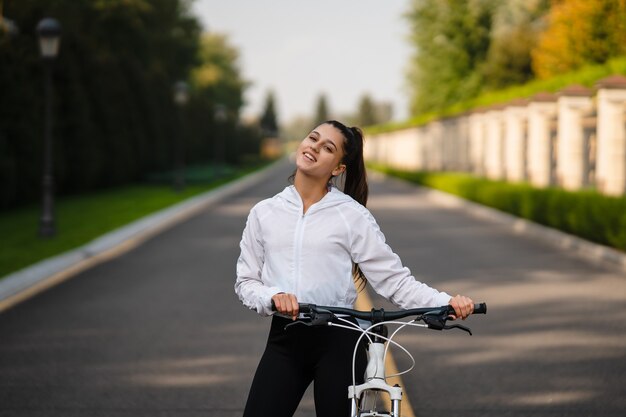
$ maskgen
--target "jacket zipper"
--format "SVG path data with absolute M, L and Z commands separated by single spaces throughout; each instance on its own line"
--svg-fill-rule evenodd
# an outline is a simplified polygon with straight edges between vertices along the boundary
M 303 231 L 305 223 L 306 218 L 306 214 L 299 215 L 299 218 L 296 227 L 295 239 L 294 258 L 294 270 L 295 274 L 294 290 L 294 294 L 298 294 L 299 284 L 301 277 L 301 257 L 303 238 Z

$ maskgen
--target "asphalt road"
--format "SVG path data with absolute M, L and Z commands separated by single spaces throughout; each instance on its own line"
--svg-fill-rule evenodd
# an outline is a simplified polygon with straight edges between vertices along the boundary
M 238 244 L 249 208 L 256 202 L 281 190 L 293 167 L 285 166 L 271 179 L 231 197 L 159 235 L 130 252 L 84 272 L 58 286 L 0 314 L 0 416 L 116 416 L 240 416 L 253 373 L 264 346 L 269 321 L 241 307 L 233 291 L 235 261 L 238 255 Z M 420 190 L 401 182 L 373 178 L 370 205 L 390 244 L 420 279 L 450 293 L 464 293 L 489 304 L 489 314 L 466 321 L 474 331 L 473 337 L 458 332 L 408 331 L 398 339 L 417 358 L 417 369 L 402 377 L 417 416 L 625 416 L 626 410 L 626 276 L 585 262 L 543 243 L 516 235 L 501 224 L 471 217 L 459 210 L 442 208 L 424 198 Z M 309 395 L 305 398 L 297 416 L 314 416 Z M 397 352 L 396 361 L 401 369 L 407 365 L 408 359 Z

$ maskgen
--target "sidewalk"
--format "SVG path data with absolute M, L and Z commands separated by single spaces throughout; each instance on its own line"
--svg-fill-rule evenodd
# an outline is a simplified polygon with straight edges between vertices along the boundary
M 194 215 L 227 196 L 238 192 L 262 180 L 271 174 L 282 162 L 279 160 L 271 165 L 237 180 L 159 211 L 105 234 L 82 246 L 62 254 L 41 261 L 8 275 L 0 280 L 0 312 L 66 280 L 84 270 L 134 248 L 151 237 Z

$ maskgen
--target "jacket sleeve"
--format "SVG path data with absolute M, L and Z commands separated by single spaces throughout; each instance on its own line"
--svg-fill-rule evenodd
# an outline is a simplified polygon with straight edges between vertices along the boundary
M 241 251 L 237 263 L 237 276 L 235 286 L 235 291 L 242 303 L 250 309 L 254 310 L 262 316 L 268 316 L 272 314 L 271 305 L 271 297 L 277 293 L 281 292 L 280 288 L 267 286 L 263 282 L 262 275 L 264 260 L 264 248 L 262 243 L 260 223 L 256 212 L 253 208 L 250 213 L 245 226 L 240 244 Z
M 433 307 L 447 305 L 451 296 L 444 292 L 440 292 L 417 280 L 407 268 L 403 266 L 399 257 L 385 242 L 385 238 L 374 218 L 368 210 L 364 208 L 359 215 L 353 217 L 358 223 L 352 229 L 351 242 L 352 258 L 359 266 L 375 291 L 399 307 L 404 309 L 426 307 Z

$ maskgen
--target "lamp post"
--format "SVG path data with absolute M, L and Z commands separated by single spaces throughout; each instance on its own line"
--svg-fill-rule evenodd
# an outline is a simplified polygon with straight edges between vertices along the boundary
M 42 190 L 42 208 L 39 226 L 39 235 L 42 237 L 51 237 L 55 235 L 56 231 L 54 213 L 54 185 L 53 168 L 52 105 L 53 96 L 52 73 L 53 63 L 58 53 L 60 43 L 61 31 L 61 27 L 57 20 L 50 18 L 43 18 L 37 26 L 37 31 L 42 59 L 44 64 L 45 82 L 44 88 L 45 92 L 44 148 L 43 165 Z
M 179 133 L 177 137 L 175 148 L 175 166 L 176 164 L 175 171 L 174 188 L 177 192 L 181 192 L 185 186 L 185 180 L 184 176 L 185 166 L 185 160 L 184 156 L 185 150 L 185 139 L 184 130 L 185 126 L 183 118 L 183 107 L 187 104 L 189 97 L 189 88 L 187 83 L 183 81 L 178 81 L 174 84 L 173 93 L 173 98 L 178 110 L 178 123 Z

